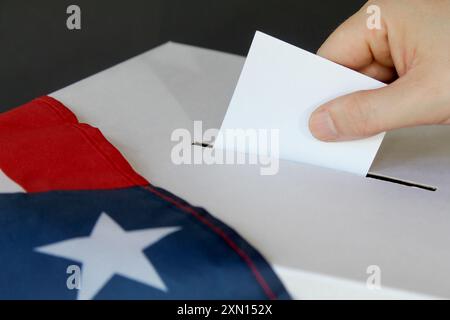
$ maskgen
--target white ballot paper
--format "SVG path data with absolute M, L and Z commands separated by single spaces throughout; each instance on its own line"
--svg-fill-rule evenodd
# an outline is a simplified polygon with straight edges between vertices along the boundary
M 217 148 L 245 153 L 267 153 L 267 147 L 260 147 L 268 142 L 258 140 L 258 146 L 231 142 L 239 140 L 236 135 L 244 135 L 248 138 L 255 132 L 278 131 L 279 139 L 269 141 L 271 156 L 345 171 L 364 176 L 368 173 L 370 167 L 384 136 L 384 133 L 365 139 L 347 142 L 322 142 L 314 138 L 309 130 L 308 124 L 311 113 L 322 104 L 336 97 L 356 91 L 383 87 L 383 83 L 318 56 L 260 32 L 256 33 L 233 96 L 221 127 L 220 133 L 214 145 Z M 266 134 L 270 138 L 270 133 Z

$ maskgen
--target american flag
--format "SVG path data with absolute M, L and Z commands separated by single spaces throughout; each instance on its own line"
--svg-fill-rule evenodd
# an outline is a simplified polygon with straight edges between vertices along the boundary
M 263 256 L 237 233 L 202 208 L 193 206 L 167 191 L 154 186 L 136 172 L 116 148 L 95 128 L 79 122 L 69 108 L 51 97 L 42 97 L 0 115 L 0 211 L 0 298 L 5 299 L 290 299 L 287 291 Z

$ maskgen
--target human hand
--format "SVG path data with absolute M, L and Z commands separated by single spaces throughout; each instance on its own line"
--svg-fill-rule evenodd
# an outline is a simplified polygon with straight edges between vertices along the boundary
M 450 0 L 375 0 L 367 2 L 365 6 L 336 29 L 319 49 L 318 54 L 328 59 L 390 84 L 381 89 L 361 91 L 340 97 L 321 106 L 312 114 L 309 124 L 311 132 L 316 138 L 326 141 L 337 141 L 358 139 L 393 129 L 420 125 L 439 124 L 450 124 Z M 381 11 L 381 29 L 369 29 L 366 22 L 369 17 L 366 9 L 371 5 L 377 5 Z

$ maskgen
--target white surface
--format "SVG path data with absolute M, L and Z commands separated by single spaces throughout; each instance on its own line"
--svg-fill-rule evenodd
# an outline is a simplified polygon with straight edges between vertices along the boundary
M 329 277 L 341 279 L 350 285 L 354 283 L 365 284 L 367 278 L 366 269 L 369 265 L 379 265 L 382 271 L 382 287 L 399 289 L 398 298 L 407 298 L 411 292 L 427 296 L 450 297 L 450 249 L 450 201 L 450 127 L 409 129 L 387 134 L 371 169 L 375 173 L 382 172 L 438 187 L 438 191 L 431 192 L 364 178 L 343 172 L 281 160 L 279 173 L 274 176 L 261 176 L 257 166 L 243 165 L 173 165 L 170 156 L 174 143 L 169 139 L 173 130 L 179 128 L 192 128 L 193 120 L 202 120 L 205 128 L 218 128 L 224 117 L 244 62 L 242 57 L 184 45 L 168 43 L 52 94 L 75 112 L 80 120 L 100 128 L 105 135 L 124 155 L 136 170 L 156 185 L 163 187 L 193 204 L 204 207 L 217 217 L 234 228 L 263 253 L 271 263 L 294 271 L 279 274 L 295 297 L 317 297 L 317 287 Z M 317 286 L 309 286 L 303 280 L 306 273 Z M 322 297 L 330 297 L 331 292 L 324 289 Z M 298 282 L 291 276 L 298 272 Z M 346 285 L 339 281 L 345 294 Z
M 384 133 L 365 139 L 347 142 L 328 143 L 317 140 L 311 134 L 308 128 L 308 124 L 311 113 L 320 105 L 339 96 L 360 90 L 373 89 L 385 86 L 380 82 L 330 61 L 260 32 L 256 32 L 240 78 L 221 128 L 222 139 L 217 140 L 214 147 L 227 149 L 226 143 L 234 138 L 228 133 L 230 129 L 278 129 L 280 134 L 279 145 L 279 155 L 281 159 L 297 161 L 344 171 L 366 176 L 384 136 Z M 236 150 L 241 152 L 260 153 L 261 147 L 254 151 L 242 144 L 234 145 Z
M 7 176 L 4 173 L 0 168 L 0 192 L 7 193 L 13 193 L 20 192 L 24 192 L 24 190 L 16 183 Z
M 316 299 L 323 300 L 338 300 L 343 299 L 366 300 L 404 299 L 411 300 L 422 300 L 439 299 L 436 297 L 399 290 L 387 287 L 374 288 L 368 287 L 365 283 L 361 282 L 351 281 L 347 279 L 342 279 L 325 275 L 302 271 L 275 265 L 274 269 L 284 282 L 287 288 L 292 294 L 294 299 L 305 300 L 312 300 Z

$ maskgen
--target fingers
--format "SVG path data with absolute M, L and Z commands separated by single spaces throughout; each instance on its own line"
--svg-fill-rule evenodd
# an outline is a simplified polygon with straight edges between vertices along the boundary
M 319 55 L 384 82 L 396 81 L 381 89 L 362 91 L 340 97 L 321 106 L 310 117 L 310 130 L 316 138 L 326 141 L 339 141 L 363 138 L 385 131 L 405 127 L 428 124 L 450 124 L 450 94 L 448 90 L 449 76 L 445 71 L 449 64 L 448 55 L 441 54 L 448 51 L 442 26 L 447 24 L 442 16 L 448 17 L 448 13 L 440 15 L 444 8 L 428 1 L 415 1 L 413 6 L 405 5 L 409 1 L 369 1 L 361 10 L 351 17 L 333 32 L 318 51 Z M 381 29 L 370 29 L 367 24 L 369 4 L 377 6 L 381 14 Z
M 317 139 L 325 141 L 338 141 L 358 139 L 374 135 L 378 133 L 398 128 L 424 124 L 441 123 L 448 119 L 448 108 L 444 109 L 434 105 L 432 100 L 424 101 L 428 94 L 420 76 L 409 74 L 386 87 L 374 90 L 362 91 L 340 97 L 321 106 L 311 116 L 309 125 L 312 133 Z M 443 110 L 438 113 L 434 110 Z
M 357 70 L 368 65 L 374 60 L 368 44 L 365 38 L 365 25 L 361 20 L 359 11 L 347 20 L 336 29 L 321 46 L 318 51 L 317 54 L 325 58 L 350 68 Z
M 389 83 L 396 79 L 397 77 L 397 73 L 395 69 L 393 68 L 387 67 L 380 64 L 375 61 L 374 60 L 371 64 L 358 70 L 360 72 L 370 77 L 378 80 L 382 82 Z
M 363 8 L 347 20 L 336 29 L 323 44 L 317 53 L 321 56 L 335 62 L 358 71 L 364 72 L 363 70 L 376 62 L 375 66 L 379 66 L 385 68 L 393 68 L 394 64 L 390 52 L 386 26 L 383 24 L 381 30 L 375 29 L 372 30 L 367 27 L 367 20 L 369 16 L 366 11 L 366 7 Z M 384 75 L 384 70 L 375 72 Z

